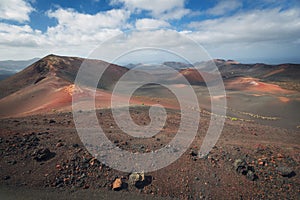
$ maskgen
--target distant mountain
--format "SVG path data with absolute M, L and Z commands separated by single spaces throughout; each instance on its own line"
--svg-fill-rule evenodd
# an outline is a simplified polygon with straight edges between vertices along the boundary
M 127 68 L 130 69 L 143 65 L 144 64 L 140 63 L 135 64 L 131 63 L 124 66 L 125 67 Z
M 9 77 L 10 76 L 22 70 L 28 66 L 39 60 L 39 58 L 32 58 L 34 59 L 26 60 L 20 60 L 16 61 L 14 60 L 10 60 L 0 61 L 0 80 L 2 80 Z
M 168 61 L 170 62 L 165 62 L 162 64 L 170 67 L 171 67 L 175 69 L 184 69 L 193 67 L 193 65 L 191 64 L 179 62 L 174 62 Z
M 290 64 L 290 63 L 275 65 L 270 65 L 262 63 L 250 64 L 245 64 L 232 60 L 215 59 L 213 60 L 201 62 L 194 63 L 195 68 L 208 72 L 212 72 L 216 70 L 215 65 L 223 77 L 224 79 L 241 76 L 245 77 L 248 76 L 263 79 L 267 81 L 281 81 L 296 80 L 300 80 L 300 64 Z
M 0 69 L 0 81 L 5 79 L 13 75 L 14 73 L 15 72 Z
M 215 85 L 217 75 L 215 70 L 212 66 L 216 65 L 223 78 L 226 90 L 241 90 L 253 92 L 265 92 L 291 94 L 291 90 L 296 91 L 300 91 L 300 65 L 292 64 L 271 65 L 261 64 L 242 64 L 231 60 L 227 61 L 218 59 L 199 63 L 193 68 L 189 65 L 176 62 L 167 62 L 163 64 L 155 65 L 136 64 L 147 71 L 132 71 L 127 68 L 99 60 L 92 60 L 75 57 L 69 57 L 52 55 L 48 55 L 15 74 L 0 82 L 0 117 L 25 115 L 29 113 L 38 113 L 49 112 L 52 110 L 70 110 L 74 88 L 79 90 L 83 98 L 87 98 L 91 95 L 90 90 L 90 80 L 99 79 L 97 93 L 96 97 L 100 103 L 109 102 L 111 91 L 120 78 L 125 74 L 130 74 L 125 81 L 129 84 L 143 83 L 155 83 L 159 80 L 164 84 L 184 84 L 178 72 L 182 75 L 193 85 L 205 85 L 209 82 Z M 74 81 L 81 66 L 84 61 L 87 66 L 92 68 L 84 76 L 86 78 L 82 84 L 84 89 L 79 88 L 75 88 Z M 167 65 L 175 69 L 172 74 L 162 68 Z M 101 78 L 98 75 L 99 70 L 103 69 L 107 67 Z M 10 73 L 6 70 L 2 70 L 3 73 Z M 205 80 L 201 77 L 205 74 Z
M 80 67 L 84 60 L 87 67 L 91 67 L 89 71 L 85 74 L 86 82 L 82 83 L 82 88 L 77 88 L 80 92 L 83 98 L 91 96 L 91 90 L 89 86 L 89 80 L 96 78 L 99 78 L 96 71 L 105 67 L 107 67 L 98 83 L 98 88 L 106 89 L 110 89 L 120 78 L 124 74 L 129 70 L 127 68 L 112 64 L 99 60 L 91 60 L 75 57 L 68 57 L 52 55 L 48 55 L 29 66 L 23 70 L 0 82 L 0 117 L 9 116 L 20 116 L 35 113 L 52 112 L 52 110 L 70 110 L 72 99 L 72 93 L 75 88 L 74 81 Z M 99 100 L 96 102 L 108 101 L 110 95 L 110 91 L 102 90 L 97 90 L 96 98 Z
M 291 90 L 300 91 L 300 64 L 294 64 L 288 63 L 275 65 L 271 65 L 262 63 L 250 64 L 245 64 L 232 60 L 214 59 L 214 60 L 196 63 L 195 68 L 205 72 L 212 73 L 216 73 L 216 66 L 222 77 L 225 83 L 233 81 L 234 83 L 239 84 L 239 82 L 234 80 L 244 80 L 240 84 L 246 84 L 254 86 L 253 83 L 253 79 L 267 83 L 275 84 L 286 89 Z
M 216 74 L 218 71 L 224 80 L 224 81 L 232 79 L 238 77 L 249 77 L 256 78 L 262 81 L 267 82 L 273 82 L 288 89 L 300 90 L 300 64 L 290 64 L 290 63 L 275 65 L 270 65 L 262 63 L 250 64 L 244 64 L 234 60 L 214 59 L 213 60 L 198 62 L 194 63 L 193 65 L 179 62 L 165 62 L 161 64 L 149 65 L 144 64 L 140 63 L 136 64 L 130 64 L 125 67 L 131 69 L 135 67 L 142 67 L 147 70 L 159 77 L 168 81 L 175 82 L 179 80 L 179 76 L 175 76 L 171 78 L 166 78 L 169 71 L 165 70 L 164 67 L 165 66 L 171 67 L 181 73 L 191 84 L 196 85 L 203 85 L 204 81 L 203 77 L 199 74 L 198 70 L 201 71 L 201 74 L 205 74 L 207 80 L 212 81 L 216 78 Z
M 152 70 L 163 69 L 164 66 L 167 66 L 177 70 L 189 68 L 194 67 L 192 66 L 194 65 L 181 62 L 177 62 L 169 61 L 168 62 L 164 62 L 160 64 L 146 64 L 140 63 L 134 64 L 132 63 L 125 65 L 126 68 L 131 69 L 137 67 L 148 67 L 149 70 Z
M 14 72 L 18 72 L 22 70 L 28 66 L 41 59 L 39 58 L 32 58 L 34 59 L 26 60 L 8 60 L 0 61 L 0 69 Z
M 61 79 L 70 83 L 73 83 L 76 77 L 78 71 L 84 59 L 76 57 L 68 57 L 52 55 L 48 55 L 34 63 L 28 67 L 12 76 L 7 79 L 0 81 L 0 92 L 1 90 L 0 98 L 6 96 L 15 92 L 21 89 L 31 85 L 36 84 L 43 79 L 49 79 L 53 77 Z M 122 75 L 128 71 L 127 68 L 112 64 L 103 61 L 97 60 L 86 60 L 89 62 L 100 67 L 109 66 L 103 75 L 99 82 L 98 88 L 102 88 L 107 89 L 115 83 Z M 94 72 L 92 70 L 89 75 L 92 77 Z

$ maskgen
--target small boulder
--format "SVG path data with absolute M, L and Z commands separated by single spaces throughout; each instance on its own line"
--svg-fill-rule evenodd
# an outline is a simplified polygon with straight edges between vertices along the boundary
M 255 181 L 258 177 L 257 176 L 253 171 L 249 170 L 246 175 L 246 178 L 251 181 Z
M 79 144 L 75 143 L 71 146 L 75 148 L 79 147 Z
M 258 176 L 254 173 L 255 171 L 253 166 L 249 166 L 245 160 L 241 159 L 236 159 L 234 162 L 234 169 L 240 174 L 245 175 L 248 180 L 254 181 L 258 179 Z
M 192 157 L 196 157 L 198 154 L 195 150 L 191 150 L 190 153 L 190 154 Z
M 50 119 L 49 121 L 49 125 L 50 124 L 56 123 L 56 121 L 52 119 Z
M 276 168 L 280 175 L 284 176 L 282 177 L 286 177 L 290 178 L 296 175 L 292 168 L 283 166 L 278 167 Z
M 121 178 L 116 178 L 112 185 L 112 189 L 116 191 L 123 189 L 122 188 L 122 183 L 123 183 Z
M 48 160 L 55 156 L 55 153 L 51 152 L 48 148 L 41 148 L 39 149 L 34 151 L 33 154 L 34 159 L 39 162 Z
M 58 142 L 56 145 L 56 147 L 61 147 L 65 145 L 61 142 Z
M 143 172 L 141 173 L 133 173 L 129 175 L 129 184 L 134 185 L 138 182 L 140 181 L 141 182 L 145 180 L 145 176 Z
M 247 168 L 247 164 L 245 160 L 240 159 L 236 159 L 234 162 L 234 164 L 233 164 L 235 169 L 238 173 L 242 173 L 243 170 Z

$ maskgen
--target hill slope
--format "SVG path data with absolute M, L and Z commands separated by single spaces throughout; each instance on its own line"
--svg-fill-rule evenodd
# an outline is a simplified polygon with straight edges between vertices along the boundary
M 0 117 L 9 116 L 17 116 L 40 112 L 48 112 L 53 110 L 70 109 L 72 98 L 72 94 L 74 87 L 73 83 L 76 77 L 78 71 L 84 59 L 75 57 L 66 57 L 53 55 L 49 55 L 31 65 L 20 72 L 0 82 Z M 103 61 L 95 60 L 88 60 L 100 68 L 109 65 L 99 82 L 99 85 L 104 88 L 108 88 L 114 85 L 117 80 L 125 73 L 129 70 L 123 67 L 107 63 Z M 98 90 L 99 96 L 111 96 L 110 92 L 102 90 Z M 84 91 L 84 95 L 90 95 L 90 92 Z

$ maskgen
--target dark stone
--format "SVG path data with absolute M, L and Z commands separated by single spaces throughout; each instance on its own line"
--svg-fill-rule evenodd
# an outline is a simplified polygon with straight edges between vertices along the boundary
M 276 168 L 279 173 L 284 177 L 286 177 L 290 178 L 296 175 L 297 174 L 293 171 L 294 170 L 288 167 L 280 166 L 282 167 L 278 167 Z
M 255 171 L 253 166 L 249 166 L 245 160 L 241 159 L 236 159 L 234 163 L 234 167 L 237 172 L 243 175 L 245 175 L 248 180 L 254 181 L 258 179 L 258 176 L 254 173 Z
M 190 155 L 194 157 L 198 155 L 196 151 L 192 150 L 190 153 Z
M 151 184 L 153 179 L 152 176 L 145 176 L 144 180 L 142 181 L 138 181 L 135 183 L 135 187 L 139 189 L 142 189 L 147 186 Z
M 11 177 L 7 175 L 8 176 L 4 176 L 3 180 L 7 180 L 11 178 Z
M 234 162 L 234 166 L 235 170 L 239 173 L 247 173 L 243 175 L 245 175 L 248 173 L 244 171 L 247 171 L 247 164 L 245 160 L 241 159 L 236 159 Z
M 119 143 L 119 140 L 115 140 L 113 141 L 115 144 Z
M 8 161 L 9 164 L 14 165 L 18 162 L 15 160 L 12 161 Z
M 56 123 L 56 121 L 52 119 L 48 122 L 51 123 L 49 124 Z
M 257 175 L 253 172 L 249 170 L 246 175 L 246 178 L 251 181 L 254 181 L 258 179 Z
M 52 153 L 48 148 L 41 148 L 39 149 L 35 151 L 34 151 L 33 155 L 35 160 L 39 162 L 44 161 L 46 161 L 52 158 L 56 155 L 53 151 Z

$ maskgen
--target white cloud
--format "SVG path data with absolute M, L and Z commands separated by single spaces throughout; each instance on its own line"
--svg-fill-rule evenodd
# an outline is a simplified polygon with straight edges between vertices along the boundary
M 299 44 L 296 42 L 299 38 L 300 32 L 300 8 L 294 8 L 283 10 L 278 8 L 278 9 L 253 10 L 245 13 L 238 13 L 233 16 L 189 23 L 189 28 L 191 28 L 195 31 L 186 30 L 184 33 L 206 47 L 214 57 L 224 57 L 230 59 L 235 59 L 243 61 L 252 60 L 259 60 L 263 62 L 264 59 L 269 61 L 278 59 L 278 62 L 299 62 L 300 60 L 295 53 L 300 50 Z M 285 60 L 281 59 L 279 58 L 285 58 Z
M 98 13 L 94 15 L 78 13 L 78 12 L 71 9 L 61 9 L 61 8 L 54 11 L 49 11 L 47 16 L 55 18 L 58 20 L 58 25 L 53 27 L 48 27 L 47 33 L 50 39 L 52 39 L 54 43 L 58 41 L 62 42 L 62 44 L 81 44 L 85 42 L 92 41 L 102 41 L 112 36 L 120 33 L 121 28 L 126 28 L 127 24 L 127 20 L 130 15 L 129 11 L 122 10 L 118 9 L 118 10 L 115 9 L 103 12 Z
M 183 8 L 177 8 L 175 9 L 174 9 L 170 11 L 166 12 L 162 14 L 161 14 L 160 18 L 163 19 L 167 20 L 172 19 L 180 19 L 184 16 L 188 15 L 189 14 L 194 14 L 197 12 L 192 12 L 191 10 Z
M 241 7 L 242 5 L 242 1 L 236 0 L 228 0 L 224 1 L 222 0 L 218 2 L 218 3 L 215 7 L 211 8 L 206 11 L 207 14 L 217 16 L 223 15 L 230 12 L 235 10 Z
M 26 25 L 22 26 L 13 25 L 2 23 L 0 23 L 0 44 L 8 46 L 18 47 L 21 46 L 30 47 L 34 47 L 38 46 L 40 40 L 44 38 L 41 33 L 41 32 L 37 30 L 33 30 L 30 26 Z
M 129 16 L 129 11 L 121 10 L 111 10 L 98 13 L 94 15 L 80 13 L 71 9 L 60 9 L 48 11 L 47 14 L 51 17 L 57 19 L 58 24 L 52 27 L 48 27 L 47 31 L 43 33 L 38 30 L 33 30 L 30 26 L 26 25 L 23 26 L 4 23 L 0 23 L 0 42 L 1 58 L 6 59 L 19 57 L 21 59 L 27 59 L 27 55 L 32 54 L 32 57 L 42 56 L 48 53 L 55 53 L 65 55 L 76 55 L 85 56 L 98 44 L 118 34 L 122 33 L 121 28 L 127 27 L 127 20 Z M 15 52 L 19 52 L 17 56 Z
M 130 13 L 127 11 L 119 9 L 113 9 L 108 11 L 102 12 L 100 12 L 94 15 L 80 13 L 72 9 L 63 9 L 61 8 L 54 11 L 49 11 L 48 14 L 49 17 L 56 18 L 60 26 L 71 28 L 74 30 L 78 30 L 88 32 L 92 30 L 97 30 L 100 28 L 109 28 L 124 27 L 124 25 L 129 17 Z
M 33 7 L 27 1 L 23 0 L 1 0 L 0 3 L 0 19 L 11 20 L 23 23 L 24 22 L 29 21 L 30 17 L 29 16 L 32 11 L 34 11 Z
M 193 62 L 201 60 L 208 60 L 209 58 L 206 51 L 202 50 L 199 51 L 199 46 L 187 37 L 175 30 L 162 29 L 160 30 L 148 30 L 129 32 L 116 38 L 115 38 L 107 43 L 103 43 L 91 57 L 94 58 L 105 60 L 109 62 L 126 63 L 136 63 L 140 62 L 157 63 L 164 61 L 169 61 L 175 58 L 180 59 L 182 62 L 185 58 Z M 120 56 L 125 54 L 125 56 Z M 118 60 L 114 59 L 118 58 Z
M 239 13 L 230 17 L 208 20 L 197 22 L 193 22 L 189 24 L 189 28 L 195 29 L 195 31 L 189 34 L 193 38 L 202 43 L 208 44 L 211 43 L 215 44 L 226 43 L 248 43 L 268 41 L 283 42 L 296 40 L 300 34 L 300 9 L 293 8 L 287 10 L 275 9 L 261 10 L 257 10 L 245 13 Z
M 139 12 L 143 10 L 149 11 L 151 16 L 155 18 L 172 19 L 179 19 L 190 12 L 190 10 L 185 8 L 184 7 L 184 0 L 170 0 L 166 1 L 158 0 L 151 0 L 151 2 L 148 0 L 111 0 L 112 5 L 113 4 L 118 4 L 122 3 L 128 9 L 134 12 Z
M 140 30 L 141 29 L 155 29 L 159 28 L 170 27 L 170 24 L 168 22 L 161 20 L 152 19 L 148 18 L 144 18 L 142 19 L 138 19 L 135 24 L 136 29 Z
M 159 48 L 163 47 L 174 50 L 184 56 L 194 59 L 190 61 L 199 61 L 203 59 L 198 55 L 192 45 L 182 38 L 178 37 L 178 31 L 174 30 L 170 30 L 140 31 L 140 29 L 165 27 L 176 28 L 171 26 L 166 19 L 150 18 L 137 19 L 133 25 L 129 24 L 131 10 L 124 8 L 100 12 L 95 15 L 80 13 L 71 9 L 64 9 L 60 8 L 46 12 L 49 16 L 56 19 L 58 24 L 52 27 L 48 27 L 47 31 L 43 32 L 33 29 L 27 25 L 13 25 L 4 23 L 0 23 L 0 59 L 26 59 L 34 57 L 41 57 L 46 54 L 53 53 L 63 55 L 70 55 L 83 57 L 88 56 L 89 52 L 102 42 L 112 37 L 122 33 L 131 26 L 137 27 L 138 31 L 131 32 L 102 46 L 99 58 L 109 61 L 119 55 L 130 49 L 143 46 Z M 180 33 L 191 38 L 205 46 L 209 53 L 216 58 L 220 57 L 224 58 L 241 60 L 251 56 L 252 61 L 256 58 L 281 57 L 291 58 L 299 52 L 300 18 L 300 8 L 283 9 L 274 9 L 254 10 L 242 13 L 237 13 L 231 16 L 201 21 L 196 21 L 189 24 L 186 30 Z M 145 9 L 152 13 L 160 13 L 157 15 L 164 15 L 166 18 L 169 13 L 174 20 L 174 8 L 178 8 L 178 6 L 165 7 L 164 9 L 159 8 L 154 12 L 149 8 Z M 152 56 L 151 59 L 157 59 L 159 56 Z M 137 57 L 137 59 L 145 59 L 145 57 Z

